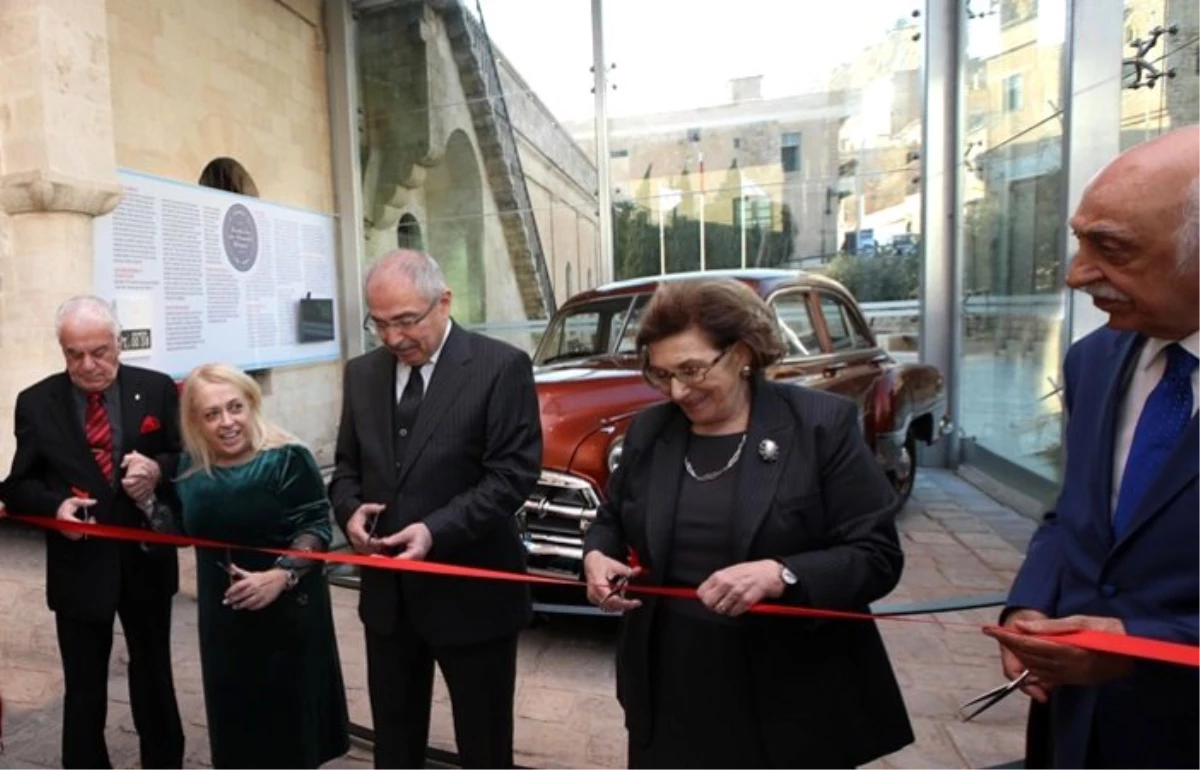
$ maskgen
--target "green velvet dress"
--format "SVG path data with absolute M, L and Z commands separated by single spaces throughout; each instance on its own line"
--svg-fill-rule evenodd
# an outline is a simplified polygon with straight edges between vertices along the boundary
M 319 564 L 306 571 L 299 583 L 262 610 L 235 610 L 221 603 L 230 581 L 221 563 L 229 561 L 248 571 L 270 570 L 276 556 L 252 551 L 198 548 L 196 553 L 201 665 L 213 767 L 272 767 L 313 768 L 348 751 L 348 716 L 327 583 Z M 295 543 L 326 548 L 331 538 L 330 507 L 318 468 L 310 452 L 300 445 L 290 445 L 263 451 L 245 464 L 186 475 L 176 485 L 182 505 L 182 530 L 187 535 L 255 547 L 287 548 Z

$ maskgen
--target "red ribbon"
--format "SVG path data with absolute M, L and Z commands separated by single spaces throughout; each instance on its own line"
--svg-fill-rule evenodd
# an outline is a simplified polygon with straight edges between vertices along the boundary
M 50 530 L 82 534 L 110 539 L 180 547 L 250 550 L 277 555 L 371 568 L 478 579 L 586 588 L 586 583 L 578 580 L 508 572 L 427 561 L 421 561 L 339 552 L 317 552 L 270 548 L 253 548 L 220 541 L 96 523 L 71 522 L 52 518 L 8 515 L 13 520 Z M 1043 639 L 1094 651 L 1117 654 L 1200 669 L 1200 647 L 1148 638 L 1095 631 L 1078 631 L 1063 634 L 1039 635 Z M 874 615 L 866 613 L 760 603 L 751 607 L 750 612 L 769 615 L 833 619 L 931 623 L 940 622 L 932 618 Z M 649 595 L 696 599 L 695 588 L 652 586 L 629 584 L 627 591 Z M 977 627 L 972 624 L 940 621 L 942 625 Z M 6 515 L 0 508 L 0 519 Z

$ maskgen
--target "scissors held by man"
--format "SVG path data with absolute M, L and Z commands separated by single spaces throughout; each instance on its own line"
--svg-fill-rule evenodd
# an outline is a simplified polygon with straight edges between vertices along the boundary
M 963 717 L 962 721 L 967 722 L 995 705 L 1020 687 L 1030 677 L 1030 672 L 1026 669 L 1020 675 L 1008 682 L 985 692 L 961 705 L 959 709 L 964 711 L 972 706 L 979 704 L 976 709 Z

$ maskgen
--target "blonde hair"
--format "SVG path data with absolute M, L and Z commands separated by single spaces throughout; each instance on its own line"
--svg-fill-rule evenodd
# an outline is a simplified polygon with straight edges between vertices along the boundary
M 204 435 L 201 408 L 196 402 L 199 384 L 233 386 L 246 401 L 249 412 L 248 427 L 251 445 L 255 453 L 289 444 L 300 444 L 299 440 L 264 417 L 262 410 L 262 392 L 256 381 L 242 371 L 223 363 L 208 363 L 196 367 L 188 376 L 183 386 L 180 408 L 180 421 L 182 438 L 185 450 L 192 460 L 192 465 L 183 477 L 199 472 L 212 475 L 213 453 Z

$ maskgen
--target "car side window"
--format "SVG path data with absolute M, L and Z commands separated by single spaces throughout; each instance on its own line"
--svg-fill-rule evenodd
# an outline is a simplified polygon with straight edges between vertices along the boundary
M 820 353 L 820 346 L 811 314 L 808 299 L 808 293 L 804 291 L 792 291 L 776 295 L 771 302 L 778 320 L 781 334 L 788 350 L 788 357 L 816 355 Z
M 821 294 L 820 303 L 833 350 L 838 351 L 865 349 L 870 348 L 870 343 L 864 334 L 856 326 L 853 315 L 839 298 L 829 295 Z
M 632 355 L 636 350 L 636 338 L 640 325 L 641 317 L 651 295 L 647 294 L 640 296 L 636 299 L 615 351 L 618 354 Z

